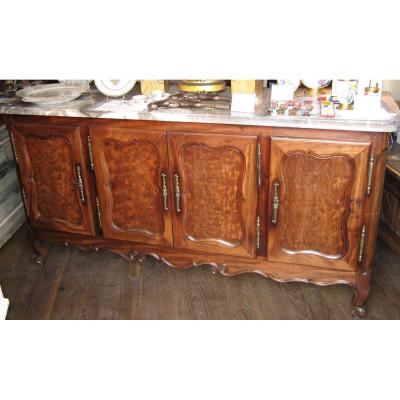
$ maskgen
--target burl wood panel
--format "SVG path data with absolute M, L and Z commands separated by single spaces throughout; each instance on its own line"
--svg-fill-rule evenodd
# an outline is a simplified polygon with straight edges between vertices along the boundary
M 184 181 L 185 205 L 185 212 L 183 218 L 183 223 L 186 234 L 194 241 L 209 240 L 218 240 L 232 246 L 238 246 L 244 237 L 243 221 L 241 216 L 242 200 L 241 188 L 245 169 L 245 162 L 243 154 L 234 148 L 224 148 L 212 149 L 204 145 L 188 144 L 181 149 L 181 166 L 185 176 L 190 177 Z M 208 210 L 207 218 L 201 213 L 197 213 L 198 209 Z
M 168 174 L 166 133 L 139 131 L 126 129 L 90 127 L 89 130 L 92 143 L 98 191 L 101 210 L 103 232 L 105 237 L 164 244 L 172 244 L 172 229 L 168 194 L 167 205 L 168 210 L 164 209 L 162 173 Z
M 174 216 L 176 222 L 175 237 L 175 246 L 209 251 L 248 256 L 255 256 L 256 188 L 255 173 L 256 137 L 245 137 L 225 135 L 179 134 L 172 133 L 168 135 L 169 141 L 171 173 L 170 179 L 173 183 L 174 175 L 178 173 L 181 196 L 180 204 L 181 212 L 177 211 Z
M 281 170 L 281 243 L 285 245 L 284 251 L 288 253 L 317 253 L 333 259 L 341 258 L 348 251 L 347 224 L 350 211 L 350 192 L 353 181 L 353 166 L 350 159 L 345 156 L 338 156 L 320 157 L 313 154 L 307 154 L 299 152 L 289 153 L 282 161 Z M 296 229 L 292 229 L 295 221 L 308 221 Z M 298 173 L 298 171 L 306 171 L 306 173 Z M 327 226 L 331 229 L 321 229 Z M 296 203 L 298 207 L 293 207 Z
M 64 127 L 36 124 L 14 125 L 12 129 L 15 140 L 19 161 L 20 174 L 23 184 L 29 217 L 32 226 L 69 232 L 94 234 L 94 227 L 93 214 L 90 203 L 91 199 L 90 193 L 84 188 L 85 201 L 81 201 L 77 185 L 78 179 L 75 167 L 80 166 L 84 185 L 88 180 L 80 137 L 79 127 Z
M 77 225 L 81 224 L 83 215 L 76 197 L 76 187 L 73 178 L 75 174 L 71 154 L 71 145 L 65 137 L 57 136 L 40 137 L 29 134 L 25 136 L 25 144 L 31 164 L 32 172 L 32 178 L 35 183 L 37 210 L 42 218 L 49 220 L 57 219 L 69 221 L 73 224 Z
M 279 139 L 274 138 L 271 145 L 270 202 L 274 195 L 274 183 L 279 183 L 279 199 L 278 220 L 275 225 L 272 221 L 272 203 L 270 209 L 268 258 L 277 261 L 286 261 L 323 267 L 352 270 L 356 270 L 364 201 L 366 190 L 366 181 L 370 143 L 356 143 Z

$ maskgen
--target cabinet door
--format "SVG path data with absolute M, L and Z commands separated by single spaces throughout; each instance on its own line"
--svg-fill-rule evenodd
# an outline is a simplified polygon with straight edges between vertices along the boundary
M 302 139 L 271 138 L 271 149 L 269 200 L 268 259 L 272 260 L 344 270 L 356 270 L 362 226 L 364 203 L 366 195 L 368 163 L 371 143 L 357 143 Z
M 170 200 L 168 178 L 167 144 L 166 133 L 114 127 L 89 127 L 94 161 L 96 178 L 101 214 L 101 220 L 104 237 L 148 243 L 172 245 L 172 225 L 170 213 Z
M 72 233 L 91 234 L 95 233 L 91 193 L 87 190 L 88 174 L 82 146 L 79 127 L 42 124 L 17 124 L 12 126 L 12 133 L 15 144 L 23 187 L 23 193 L 31 225 L 35 227 Z
M 249 257 L 255 257 L 256 215 L 256 154 L 257 138 L 222 134 L 208 134 L 168 133 L 170 161 L 170 180 L 174 187 L 174 242 L 177 247 Z

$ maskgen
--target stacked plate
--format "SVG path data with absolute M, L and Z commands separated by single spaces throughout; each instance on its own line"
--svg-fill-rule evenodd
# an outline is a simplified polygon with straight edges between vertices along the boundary
M 77 83 L 59 83 L 30 86 L 18 91 L 16 94 L 22 101 L 38 104 L 47 105 L 63 103 L 75 100 L 83 94 L 89 91 L 90 81 L 85 81 L 85 84 L 80 81 Z

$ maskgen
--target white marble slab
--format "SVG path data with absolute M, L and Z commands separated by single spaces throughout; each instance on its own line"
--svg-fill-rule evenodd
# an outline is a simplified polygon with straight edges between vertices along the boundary
M 0 104 L 0 114 L 32 115 L 72 117 L 106 118 L 117 119 L 181 122 L 245 125 L 275 127 L 344 130 L 379 132 L 394 132 L 400 128 L 400 119 L 399 114 L 392 115 L 382 114 L 375 116 L 368 116 L 362 117 L 351 114 L 330 119 L 317 116 L 303 117 L 281 116 L 267 116 L 266 111 L 269 92 L 266 88 L 263 94 L 258 100 L 254 113 L 243 113 L 225 110 L 187 109 L 162 109 L 154 111 L 136 111 L 133 106 L 131 112 L 126 104 L 120 110 L 104 111 L 98 111 L 94 109 L 103 103 L 114 99 L 109 100 L 98 92 L 94 90 L 90 93 L 75 101 L 58 105 L 42 106 L 25 103 L 16 99 L 1 99 Z M 390 112 L 395 111 L 382 102 L 383 108 Z M 130 100 L 132 93 L 125 99 Z

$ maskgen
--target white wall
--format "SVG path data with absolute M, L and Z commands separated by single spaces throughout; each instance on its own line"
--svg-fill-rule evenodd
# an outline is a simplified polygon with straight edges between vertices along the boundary
M 393 98 L 398 101 L 400 100 L 400 80 L 384 80 L 383 83 L 383 90 L 391 92 Z

